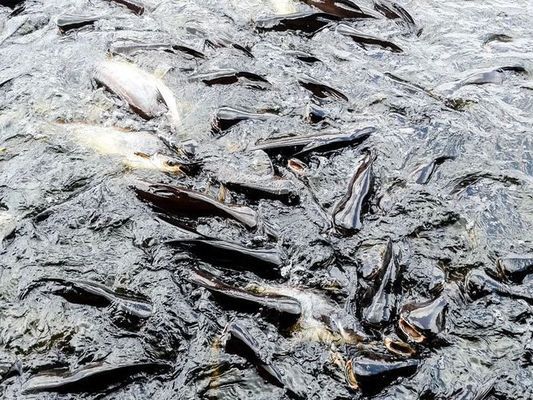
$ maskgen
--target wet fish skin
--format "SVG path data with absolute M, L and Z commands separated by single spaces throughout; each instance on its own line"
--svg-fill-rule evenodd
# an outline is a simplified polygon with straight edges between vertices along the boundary
M 302 312 L 301 305 L 296 299 L 287 296 L 272 294 L 262 294 L 256 293 L 239 288 L 231 286 L 221 281 L 213 275 L 201 270 L 196 270 L 191 273 L 190 281 L 197 285 L 205 288 L 211 292 L 235 301 L 237 306 L 253 306 L 258 308 L 262 308 L 275 313 L 283 317 L 284 322 L 290 321 L 292 322 L 299 318 Z
M 372 155 L 369 151 L 363 158 L 359 165 L 348 186 L 348 190 L 344 197 L 335 207 L 333 213 L 333 220 L 336 227 L 348 231 L 360 230 L 362 226 L 361 217 L 364 204 L 371 190 L 372 177 Z
M 24 385 L 22 391 L 23 394 L 29 394 L 43 392 L 74 393 L 85 392 L 96 392 L 116 383 L 120 383 L 129 380 L 133 375 L 163 371 L 169 369 L 168 364 L 153 362 L 130 363 L 116 364 L 98 363 L 85 366 L 75 371 L 61 374 L 57 374 L 53 371 L 31 377 Z
M 318 98 L 323 99 L 330 97 L 340 100 L 348 101 L 348 97 L 340 91 L 320 82 L 310 77 L 303 77 L 298 80 L 298 84 L 313 93 L 314 96 Z
M 471 299 L 476 300 L 490 294 L 496 294 L 501 296 L 524 300 L 529 303 L 533 303 L 533 294 L 530 289 L 530 288 L 522 286 L 512 286 L 502 282 L 500 282 L 489 276 L 484 270 L 476 269 L 469 272 L 465 279 L 465 289 Z
M 280 270 L 284 263 L 280 251 L 274 248 L 268 249 L 258 249 L 246 247 L 239 244 L 218 239 L 210 238 L 201 236 L 200 238 L 170 240 L 165 243 L 170 246 L 183 246 L 187 248 L 200 258 L 219 265 L 225 265 L 231 268 L 245 269 L 255 273 L 260 276 L 271 277 L 280 277 Z
M 281 31 L 294 30 L 304 32 L 312 35 L 332 22 L 339 21 L 339 17 L 330 14 L 317 12 L 302 12 L 288 15 L 258 19 L 256 22 L 256 29 L 261 32 L 264 31 Z
M 64 15 L 57 18 L 56 23 L 61 33 L 65 33 L 69 31 L 81 28 L 85 26 L 93 25 L 97 21 L 101 18 L 97 16 L 84 16 L 68 15 Z
M 497 268 L 501 276 L 514 282 L 515 283 L 522 283 L 523 279 L 527 276 L 533 273 L 533 255 L 510 255 L 498 259 L 497 264 Z
M 416 181 L 417 184 L 427 184 L 430 180 L 437 167 L 442 164 L 446 161 L 456 159 L 452 156 L 440 156 L 432 160 L 428 163 L 420 167 L 415 173 L 419 173 Z
M 231 69 L 227 69 L 193 75 L 191 78 L 193 80 L 198 80 L 203 82 L 207 85 L 210 86 L 218 84 L 230 84 L 238 82 L 239 78 L 243 78 L 251 82 L 258 82 L 270 85 L 267 79 L 257 74 L 251 72 L 235 70 Z
M 277 200 L 289 205 L 293 205 L 298 204 L 300 199 L 298 190 L 291 181 L 284 179 L 275 179 L 252 181 L 229 180 L 225 179 L 223 183 L 227 188 L 244 194 L 253 199 L 268 199 Z
M 374 9 L 382 14 L 387 18 L 392 19 L 399 19 L 406 23 L 409 26 L 413 27 L 416 25 L 414 20 L 412 16 L 401 6 L 398 3 L 387 0 L 374 0 Z
M 432 300 L 420 303 L 409 304 L 403 307 L 400 316 L 400 320 L 399 327 L 405 334 L 416 342 L 422 342 L 439 334 L 444 328 L 444 322 L 445 315 L 448 305 L 448 299 L 443 294 Z
M 377 46 L 395 53 L 399 53 L 403 52 L 402 48 L 395 44 L 389 41 L 370 35 L 365 34 L 358 31 L 354 29 L 349 26 L 341 24 L 337 27 L 336 31 L 341 34 L 349 37 L 357 43 L 361 45 L 361 47 L 366 48 L 365 45 L 372 45 Z
M 399 377 L 404 377 L 409 376 L 415 373 L 419 364 L 418 360 L 393 361 L 381 359 L 367 358 L 361 358 L 348 361 L 346 368 L 347 377 L 349 381 L 355 379 L 355 381 L 362 391 L 368 394 L 375 394 L 382 390 L 390 383 Z
M 341 18 L 378 18 L 379 16 L 375 14 L 372 10 L 364 9 L 353 2 L 349 0 L 300 0 L 304 3 L 314 7 L 328 14 Z
M 212 123 L 212 132 L 216 134 L 221 134 L 233 126 L 242 121 L 249 120 L 256 120 L 263 121 L 274 116 L 274 114 L 266 113 L 256 113 L 240 108 L 226 107 L 222 107 L 218 109 L 218 110 Z
M 149 185 L 146 189 L 138 187 L 134 188 L 138 197 L 142 200 L 151 204 L 157 208 L 172 214 L 179 214 L 201 216 L 215 215 L 232 218 L 241 223 L 248 228 L 253 229 L 257 227 L 259 221 L 258 216 L 255 211 L 248 207 L 224 204 L 204 194 L 181 187 L 159 184 L 154 185 Z
M 13 9 L 21 3 L 22 3 L 26 0 L 0 0 L 0 5 L 8 7 L 12 9 Z
M 289 156 L 302 156 L 312 152 L 320 152 L 333 150 L 356 143 L 363 141 L 376 131 L 374 127 L 366 127 L 353 130 L 347 133 L 334 133 L 303 136 L 294 136 L 271 139 L 267 139 L 258 143 L 250 149 L 250 151 L 261 150 L 271 154 L 283 154 Z
M 275 385 L 283 388 L 284 386 L 282 375 L 278 369 L 273 365 L 263 360 L 259 350 L 259 344 L 247 329 L 240 322 L 232 322 L 227 328 L 226 350 L 242 356 L 254 365 L 269 381 Z
M 131 316 L 142 319 L 149 318 L 153 313 L 153 306 L 149 301 L 120 294 L 105 286 L 99 283 L 95 282 L 76 280 L 70 280 L 59 278 L 43 278 L 34 282 L 24 291 L 20 297 L 22 299 L 34 288 L 48 282 L 53 282 L 62 286 L 56 292 L 69 301 L 77 303 L 88 304 L 96 306 L 108 306 L 113 304 L 118 306 L 122 310 Z
M 115 45 L 111 47 L 110 51 L 114 54 L 131 55 L 139 52 L 146 51 L 162 51 L 175 54 L 176 52 L 180 52 L 185 53 L 193 57 L 202 59 L 206 58 L 205 54 L 197 50 L 183 44 L 151 43 L 153 44 L 139 44 L 119 45 Z
M 363 312 L 363 321 L 367 324 L 374 327 L 381 327 L 391 322 L 396 313 L 398 297 L 397 290 L 398 282 L 400 275 L 400 267 L 391 241 L 389 240 L 384 256 L 384 268 L 382 274 L 379 287 L 370 304 Z
M 150 119 L 159 115 L 163 112 L 160 104 L 160 98 L 166 104 L 174 127 L 179 124 L 180 118 L 175 99 L 173 94 L 170 90 L 163 82 L 130 63 L 112 60 L 107 60 L 98 64 L 94 75 L 94 80 L 99 84 L 103 86 L 129 104 L 132 110 L 145 119 Z
M 133 12 L 138 15 L 142 15 L 144 13 L 145 9 L 144 5 L 140 2 L 136 0 L 108 0 L 122 5 L 126 7 Z

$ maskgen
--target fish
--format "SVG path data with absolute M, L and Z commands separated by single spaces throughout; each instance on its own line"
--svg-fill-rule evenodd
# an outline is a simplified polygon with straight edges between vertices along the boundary
M 407 343 L 400 340 L 390 338 L 389 336 L 384 339 L 384 344 L 387 349 L 392 353 L 404 357 L 410 357 L 416 354 L 416 350 Z
M 210 216 L 215 215 L 233 219 L 239 222 L 249 229 L 255 229 L 258 225 L 259 219 L 257 213 L 249 207 L 233 205 L 227 205 L 199 192 L 181 187 L 159 184 L 154 184 L 144 188 L 136 187 L 134 189 L 138 197 L 142 200 L 167 213 L 190 216 Z
M 340 18 L 330 14 L 317 12 L 303 12 L 287 15 L 256 19 L 256 28 L 259 32 L 274 31 L 285 31 L 292 30 L 299 31 L 310 34 L 314 34 L 332 22 L 339 21 Z
M 273 364 L 264 360 L 260 352 L 259 343 L 245 327 L 242 323 L 235 321 L 229 324 L 226 329 L 226 338 L 225 347 L 228 352 L 240 355 L 257 368 L 260 374 L 269 382 L 277 386 L 288 390 L 290 395 L 296 395 L 297 398 L 301 398 L 301 395 L 294 392 L 287 383 L 282 372 Z
M 350 0 L 301 0 L 301 1 L 322 11 L 325 13 L 341 18 L 347 18 L 351 19 L 362 18 L 379 18 L 379 15 L 369 9 L 366 9 L 356 4 Z
M 397 361 L 376 359 L 367 357 L 348 360 L 346 364 L 345 369 L 345 374 L 347 381 L 352 388 L 360 388 L 364 393 L 371 394 L 375 394 L 382 390 L 390 383 L 399 377 L 406 377 L 414 374 L 417 370 L 419 364 L 419 360 L 411 360 Z
M 299 319 L 302 312 L 302 308 L 299 302 L 295 299 L 291 297 L 283 295 L 271 293 L 258 293 L 251 290 L 243 289 L 229 285 L 221 281 L 213 275 L 203 270 L 196 270 L 191 272 L 190 281 L 192 283 L 205 288 L 211 292 L 226 299 L 223 305 L 228 305 L 228 301 L 233 301 L 232 305 L 246 308 L 261 309 L 280 316 L 283 322 L 292 323 Z
M 34 282 L 22 292 L 19 299 L 24 299 L 32 290 L 47 283 L 53 283 L 58 286 L 52 292 L 65 298 L 67 301 L 80 304 L 86 304 L 101 307 L 106 307 L 112 305 L 116 306 L 120 310 L 133 317 L 142 319 L 146 319 L 153 315 L 153 307 L 150 301 L 139 296 L 132 296 L 119 293 L 99 283 L 95 282 L 79 280 L 70 280 L 59 278 L 42 278 Z
M 313 103 L 309 103 L 306 107 L 304 113 L 304 117 L 305 121 L 311 124 L 316 124 L 325 120 L 328 116 L 328 112 L 323 108 Z
M 129 9 L 131 11 L 138 15 L 142 15 L 144 13 L 145 9 L 144 5 L 140 2 L 136 0 L 108 0 L 122 5 Z
M 61 33 L 65 33 L 69 31 L 81 28 L 85 26 L 94 25 L 94 23 L 102 17 L 96 16 L 92 16 L 70 15 L 63 15 L 57 18 L 56 23 Z
M 389 240 L 387 246 L 384 256 L 382 273 L 381 277 L 377 280 L 380 284 L 369 306 L 363 310 L 363 321 L 367 324 L 374 327 L 381 327 L 391 322 L 395 315 L 397 310 L 398 294 L 398 288 L 401 269 L 392 245 L 392 241 Z
M 395 44 L 387 40 L 382 39 L 371 35 L 365 34 L 347 25 L 341 24 L 336 28 L 336 32 L 344 36 L 347 36 L 360 45 L 365 50 L 367 45 L 377 46 L 389 51 L 397 53 L 403 52 L 402 48 Z
M 87 392 L 96 392 L 113 385 L 131 380 L 132 377 L 142 374 L 152 373 L 169 370 L 170 366 L 167 364 L 156 362 L 133 362 L 113 364 L 101 362 L 87 365 L 73 371 L 66 372 L 50 371 L 32 377 L 26 381 L 22 388 L 22 394 L 30 394 L 42 392 L 74 393 Z
M 500 85 L 505 81 L 506 73 L 527 74 L 527 71 L 524 67 L 516 65 L 517 66 L 504 66 L 494 69 L 477 72 L 471 74 L 465 78 L 457 81 L 440 85 L 440 89 L 446 93 L 452 93 L 465 86 L 474 85 L 495 84 Z
M 282 253 L 276 248 L 252 248 L 243 246 L 240 244 L 198 234 L 198 237 L 193 238 L 177 239 L 166 241 L 165 244 L 172 247 L 184 247 L 195 254 L 198 257 L 215 265 L 222 265 L 232 269 L 248 270 L 259 276 L 268 277 L 281 277 L 281 268 L 284 264 Z
M 169 157 L 161 153 L 163 147 L 159 139 L 153 135 L 147 132 L 134 132 L 114 127 L 106 127 L 79 123 L 67 124 L 58 124 L 52 125 L 53 128 L 66 129 L 69 134 L 69 138 L 73 139 L 82 146 L 93 150 L 102 155 L 109 155 L 120 156 L 124 165 L 132 169 L 148 169 L 177 174 L 191 170 L 194 166 L 190 161 L 176 158 Z
M 257 74 L 251 72 L 228 69 L 214 71 L 198 74 L 191 76 L 190 79 L 194 81 L 201 81 L 209 86 L 220 84 L 224 85 L 236 83 L 243 79 L 247 81 L 247 85 L 252 87 L 263 88 L 270 85 L 269 81 L 265 78 Z
M 316 97 L 322 99 L 328 98 L 328 97 L 340 100 L 348 101 L 348 97 L 340 91 L 320 82 L 310 77 L 301 77 L 298 81 L 301 86 L 308 90 Z
M 150 44 L 115 44 L 111 46 L 110 51 L 113 54 L 124 55 L 128 56 L 147 51 L 162 51 L 174 54 L 180 52 L 196 58 L 204 59 L 206 58 L 205 54 L 187 45 L 183 44 L 152 43 Z
M 13 9 L 26 0 L 0 0 L 0 5 Z
M 419 303 L 408 304 L 402 307 L 398 324 L 401 331 L 410 339 L 418 343 L 422 343 L 428 339 L 436 337 L 444 328 L 445 320 L 445 316 L 448 306 L 448 299 L 443 294 L 435 299 Z
M 236 177 L 235 179 L 227 178 L 223 179 L 222 182 L 228 189 L 245 194 L 248 197 L 252 199 L 269 199 L 281 201 L 283 204 L 292 205 L 298 204 L 300 199 L 298 188 L 289 179 L 273 179 L 249 180 L 241 180 Z
M 480 269 L 474 269 L 468 273 L 465 279 L 465 288 L 467 293 L 472 300 L 476 300 L 490 294 L 496 294 L 500 296 L 513 298 L 514 299 L 521 299 L 531 304 L 533 303 L 533 294 L 529 285 L 513 286 L 498 281 L 490 276 L 484 271 Z
M 456 159 L 452 156 L 440 156 L 435 158 L 429 162 L 417 168 L 413 173 L 413 175 L 417 175 L 416 182 L 418 184 L 427 184 L 430 180 L 437 167 L 446 161 Z
M 288 55 L 296 58 L 299 60 L 309 64 L 313 64 L 322 61 L 313 55 L 300 51 L 293 50 L 295 51 L 290 51 L 285 53 Z
M 377 130 L 373 127 L 365 127 L 352 130 L 347 133 L 325 133 L 316 135 L 300 136 L 291 136 L 264 140 L 257 142 L 249 151 L 262 150 L 270 154 L 282 154 L 293 157 L 302 156 L 312 152 L 323 152 L 333 150 L 364 141 Z
M 208 35 L 203 31 L 193 28 L 195 34 L 199 34 L 205 37 L 204 42 L 206 46 L 210 47 L 214 49 L 219 48 L 224 48 L 231 47 L 235 49 L 240 51 L 250 58 L 255 58 L 251 51 L 250 47 L 233 42 L 230 38 L 222 36 L 214 37 L 206 37 Z
M 11 377 L 18 375 L 22 375 L 22 364 L 19 360 L 14 362 L 0 362 L 0 383 L 10 378 Z
M 276 115 L 267 113 L 255 113 L 241 108 L 225 107 L 226 106 L 219 108 L 212 122 L 212 132 L 216 134 L 221 134 L 233 126 L 242 121 L 249 120 L 255 120 L 264 121 Z
M 336 227 L 348 231 L 358 230 L 362 228 L 361 215 L 370 192 L 373 178 L 372 173 L 372 154 L 368 151 L 363 157 L 358 166 L 355 173 L 351 179 L 348 186 L 348 190 L 344 197 L 338 202 L 333 211 L 333 221 Z
M 405 23 L 408 26 L 413 27 L 417 26 L 412 16 L 401 6 L 398 3 L 387 0 L 373 0 L 374 5 L 374 9 L 389 19 L 397 20 L 398 19 Z
M 522 283 L 525 277 L 533 273 L 533 255 L 524 255 L 526 254 L 519 255 L 513 254 L 515 255 L 508 255 L 497 260 L 497 268 L 499 272 L 502 277 L 511 281 L 515 283 Z
M 97 83 L 103 86 L 123 100 L 128 103 L 132 110 L 145 119 L 151 119 L 161 114 L 160 99 L 165 103 L 169 113 L 171 123 L 175 128 L 180 122 L 180 115 L 177 108 L 176 100 L 171 90 L 159 79 L 130 63 L 110 59 L 99 63 L 96 68 L 94 79 Z

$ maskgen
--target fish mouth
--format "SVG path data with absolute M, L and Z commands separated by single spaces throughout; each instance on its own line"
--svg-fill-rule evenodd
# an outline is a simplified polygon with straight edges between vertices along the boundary
M 398 324 L 401 331 L 410 339 L 417 343 L 422 343 L 428 338 L 404 318 L 400 316 L 399 322 Z
M 345 369 L 345 375 L 346 381 L 350 388 L 354 389 L 355 390 L 359 388 L 359 384 L 353 371 L 352 360 L 350 360 L 346 362 Z
M 405 357 L 413 356 L 416 352 L 416 350 L 412 348 L 409 344 L 399 340 L 394 340 L 390 338 L 385 338 L 384 343 L 385 347 L 391 352 L 398 355 Z

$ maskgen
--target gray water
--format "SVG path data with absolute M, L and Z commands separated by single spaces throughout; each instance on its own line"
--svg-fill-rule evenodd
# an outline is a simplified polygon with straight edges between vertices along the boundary
M 295 30 L 260 32 L 256 21 L 280 13 L 313 10 L 303 2 L 266 0 L 147 1 L 141 16 L 111 1 L 26 1 L 20 14 L 0 5 L 0 362 L 12 372 L 1 375 L 0 396 L 6 399 L 150 399 L 285 399 L 290 392 L 265 380 L 251 361 L 224 348 L 225 326 L 238 320 L 256 337 L 261 355 L 279 369 L 292 388 L 307 399 L 450 399 L 531 399 L 533 395 L 532 277 L 508 285 L 527 294 L 521 298 L 492 293 L 477 299 L 468 295 L 464 282 L 470 270 L 485 270 L 494 277 L 498 258 L 533 253 L 533 24 L 533 1 L 398 1 L 416 21 L 414 26 L 386 17 L 333 21 L 312 36 Z M 357 358 L 362 347 L 324 338 L 327 327 L 316 315 L 335 315 L 343 328 L 363 331 L 381 354 L 383 338 L 398 336 L 398 312 L 390 323 L 373 330 L 362 324 L 364 288 L 375 285 L 364 273 L 379 266 L 389 238 L 402 268 L 397 306 L 432 299 L 440 287 L 456 287 L 457 297 L 449 304 L 439 342 L 416 345 L 417 372 L 398 377 L 369 394 L 350 387 L 336 359 Z M 274 280 L 202 261 L 190 252 L 165 246 L 165 241 L 186 236 L 183 230 L 161 219 L 151 206 L 139 200 L 132 188 L 145 183 L 165 183 L 193 189 L 257 211 L 261 222 L 255 231 L 221 217 L 182 218 L 200 233 L 254 247 L 278 248 L 285 256 L 282 276 Z M 132 111 L 125 102 L 94 82 L 96 66 L 110 57 L 129 62 L 161 79 L 175 95 L 182 122 L 173 127 L 164 113 L 147 121 Z M 228 283 L 243 287 L 249 283 L 298 298 L 306 312 L 298 324 L 287 331 L 260 312 L 233 308 L 189 280 L 190 270 L 198 267 L 212 272 Z M 182 158 L 168 145 L 195 140 L 195 160 L 203 163 L 198 174 L 182 174 L 127 166 L 123 155 L 82 139 L 103 127 L 145 132 L 157 141 L 140 140 L 138 151 Z M 305 155 L 305 178 L 288 170 L 286 160 L 249 149 L 263 138 L 345 131 L 374 126 L 375 132 L 361 144 Z M 113 365 L 140 362 L 165 363 L 165 371 L 132 373 L 96 390 L 26 393 L 31 379 L 59 368 L 75 371 L 97 362 Z M 54 283 L 43 284 L 22 295 L 33 282 L 43 278 L 93 281 L 149 299 L 154 313 L 137 324 L 129 324 L 116 304 L 104 307 L 69 301 L 53 292 Z M 363 155 L 370 150 L 374 156 L 372 189 L 364 207 L 361 230 L 347 234 L 331 228 L 331 217 Z M 301 202 L 290 205 L 267 199 L 254 200 L 231 190 L 219 190 L 228 178 L 264 180 L 274 174 L 292 182 Z M 271 83 L 260 88 L 242 82 L 208 86 L 194 76 L 227 68 L 259 74 Z M 223 105 L 272 116 L 239 122 L 221 134 L 212 132 L 213 117 Z M 204 53 L 204 59 L 181 51 L 142 50 L 126 56 L 109 51 L 123 44 L 180 44 Z M 340 23 L 396 44 L 403 52 L 361 45 L 339 32 Z M 97 16 L 95 24 L 61 34 L 55 20 L 63 14 Z M 333 97 L 319 99 L 297 82 L 308 76 L 343 93 L 348 101 Z M 472 75 L 511 66 L 525 70 L 496 72 L 487 84 L 465 84 Z M 426 183 L 417 183 L 419 169 L 438 157 L 446 157 Z M 316 124 L 305 117 L 310 105 L 318 105 L 328 116 Z M 294 51 L 307 53 L 320 60 L 311 64 L 296 57 Z M 491 389 L 483 398 L 473 393 L 489 381 Z M 373 2 L 357 0 L 357 4 L 373 11 Z M 206 39 L 225 46 L 206 46 Z M 248 48 L 251 56 L 232 44 Z

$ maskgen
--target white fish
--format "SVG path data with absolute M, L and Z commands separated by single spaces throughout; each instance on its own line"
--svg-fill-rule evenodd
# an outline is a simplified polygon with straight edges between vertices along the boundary
M 159 170 L 165 172 L 176 173 L 180 173 L 180 167 L 174 163 L 172 159 L 160 153 L 162 146 L 160 140 L 152 134 L 145 132 L 134 132 L 112 127 L 106 127 L 83 124 L 67 124 L 58 126 L 67 128 L 70 134 L 70 138 L 74 139 L 77 143 L 85 147 L 93 150 L 102 155 L 113 155 L 121 157 L 124 164 L 130 168 L 135 169 L 142 169 Z
M 172 126 L 175 128 L 180 123 L 180 116 L 178 111 L 175 97 L 171 90 L 166 86 L 162 80 L 144 71 L 130 63 L 112 60 L 107 60 L 102 62 L 97 66 L 94 78 L 99 83 L 128 103 L 135 112 L 144 118 L 149 119 L 161 114 L 163 110 L 161 106 L 161 99 L 167 107 Z

